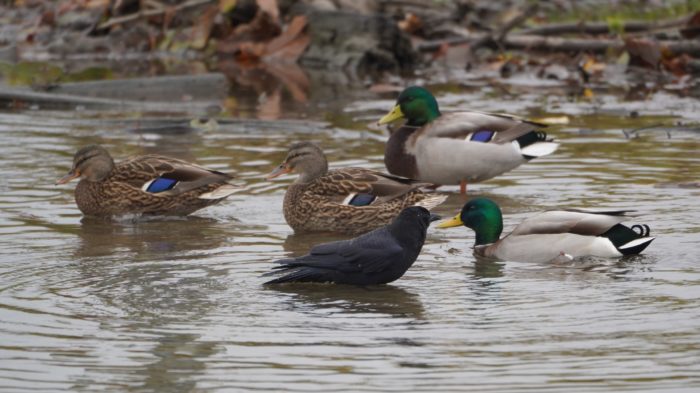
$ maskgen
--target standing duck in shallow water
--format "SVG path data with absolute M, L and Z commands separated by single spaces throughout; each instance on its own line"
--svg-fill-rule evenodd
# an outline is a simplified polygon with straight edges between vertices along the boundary
M 289 186 L 284 197 L 283 210 L 285 219 L 295 232 L 336 232 L 350 234 L 363 233 L 388 224 L 404 208 L 414 205 L 422 206 L 429 209 L 440 204 L 447 198 L 443 195 L 423 193 L 419 188 L 431 185 L 371 170 L 359 168 L 344 168 L 329 171 L 327 160 L 322 150 L 310 141 L 292 144 L 284 161 L 266 177 L 269 180 L 286 173 L 297 172 L 299 176 L 294 183 Z
M 504 260 L 528 262 L 539 262 L 562 261 L 584 256 L 593 256 L 609 258 L 641 253 L 655 238 L 649 236 L 649 227 L 645 225 L 634 225 L 630 227 L 620 224 L 624 220 L 626 211 L 600 212 L 577 210 L 547 211 L 525 220 L 509 234 L 499 239 L 503 229 L 502 215 L 499 206 L 492 200 L 485 198 L 477 198 L 466 203 L 460 213 L 453 218 L 437 225 L 438 229 L 463 225 L 474 230 L 476 235 L 474 254 Z
M 67 175 L 58 180 L 56 184 L 64 184 L 76 178 L 81 178 L 75 190 L 75 199 L 79 209 L 87 216 L 116 216 L 130 214 L 163 215 L 186 215 L 205 207 L 219 202 L 241 188 L 229 183 L 232 176 L 195 165 L 178 159 L 155 155 L 134 156 L 116 165 L 107 150 L 97 145 L 90 145 L 80 149 L 74 156 L 73 167 Z
M 507 115 L 470 111 L 461 111 L 442 114 L 435 98 L 429 91 L 421 87 L 414 86 L 405 89 L 399 96 L 396 104 L 392 111 L 379 120 L 379 124 L 386 124 L 402 118 L 407 122 L 390 136 L 385 149 L 385 162 L 389 173 L 441 185 L 460 184 L 460 193 L 465 194 L 467 183 L 484 181 L 511 170 L 532 159 L 550 154 L 558 148 L 559 144 L 547 139 L 546 134 L 536 129 L 542 125 Z

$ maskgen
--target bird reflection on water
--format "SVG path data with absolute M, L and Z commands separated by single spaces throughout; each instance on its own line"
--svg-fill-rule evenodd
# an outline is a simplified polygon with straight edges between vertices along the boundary
M 335 314 L 383 314 L 400 318 L 410 318 L 417 321 L 424 319 L 424 309 L 418 294 L 396 286 L 388 285 L 360 287 L 347 285 L 310 283 L 296 283 L 266 287 L 267 290 L 272 290 L 284 295 L 280 300 L 291 309 L 304 312 L 315 313 L 320 311 Z

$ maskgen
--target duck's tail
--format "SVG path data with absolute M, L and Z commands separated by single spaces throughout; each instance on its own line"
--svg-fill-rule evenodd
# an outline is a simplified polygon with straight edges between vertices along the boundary
M 517 141 L 520 147 L 522 155 L 528 160 L 548 155 L 552 153 L 558 149 L 559 143 L 555 142 L 553 138 L 548 138 L 546 132 L 540 131 L 533 131 L 518 138 Z
M 627 227 L 621 224 L 616 224 L 603 234 L 601 236 L 607 237 L 611 241 L 618 251 L 624 255 L 640 254 L 655 238 L 650 236 L 650 229 L 648 225 L 644 224 L 637 224 L 630 227 Z
M 413 206 L 420 206 L 430 210 L 434 208 L 442 203 L 447 199 L 447 195 L 437 194 L 425 194 L 424 198 L 414 204 Z
M 211 200 L 222 199 L 227 197 L 243 189 L 241 185 L 232 184 L 230 183 L 226 183 L 216 189 L 212 191 L 201 194 L 198 198 L 201 199 Z

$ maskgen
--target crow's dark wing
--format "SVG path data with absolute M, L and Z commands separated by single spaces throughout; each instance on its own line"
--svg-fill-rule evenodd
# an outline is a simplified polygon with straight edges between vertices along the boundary
M 402 256 L 404 250 L 390 233 L 383 228 L 381 228 L 354 239 L 321 244 L 312 248 L 309 254 L 298 258 L 276 261 L 282 265 L 277 268 L 286 269 L 291 269 L 299 267 L 307 267 L 349 273 L 371 273 L 384 270 Z

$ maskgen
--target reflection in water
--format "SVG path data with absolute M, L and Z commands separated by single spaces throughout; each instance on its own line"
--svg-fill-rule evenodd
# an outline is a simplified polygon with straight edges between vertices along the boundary
M 198 262 L 195 254 L 190 254 L 191 260 L 179 262 L 182 253 L 216 248 L 223 241 L 222 237 L 209 238 L 203 228 L 216 224 L 213 220 L 191 217 L 183 220 L 161 220 L 131 223 L 115 223 L 89 219 L 82 219 L 81 243 L 74 255 L 80 262 L 71 266 L 78 271 L 80 278 L 74 280 L 76 288 L 62 287 L 58 294 L 68 296 L 72 293 L 79 293 L 81 297 L 97 299 L 104 310 L 109 310 L 110 315 L 119 317 L 116 321 L 111 318 L 101 319 L 105 328 L 111 325 L 128 341 L 133 340 L 138 348 L 134 353 L 142 353 L 156 359 L 129 372 L 129 384 L 153 391 L 188 392 L 195 388 L 197 376 L 204 372 L 207 358 L 219 351 L 217 343 L 200 341 L 201 334 L 189 333 L 216 306 L 210 296 L 227 289 L 221 280 L 225 278 L 226 272 Z
M 215 249 L 227 241 L 227 233 L 216 229 L 224 225 L 213 219 L 193 216 L 182 217 L 142 218 L 125 221 L 113 221 L 89 217 L 84 217 L 81 221 L 80 229 L 77 233 L 80 239 L 80 245 L 76 250 L 75 256 L 77 259 L 114 254 L 117 250 L 127 250 L 138 255 L 138 259 L 160 259 L 164 256 L 172 255 L 182 251 Z
M 206 359 L 211 357 L 219 351 L 218 345 L 213 342 L 198 342 L 199 335 L 164 333 L 155 339 L 157 344 L 151 351 L 159 359 L 155 362 L 147 365 L 143 370 L 144 383 L 139 388 L 155 392 L 191 392 L 195 390 L 198 377 L 204 373 L 207 365 Z
M 284 301 L 290 309 L 303 309 L 307 308 L 313 311 L 322 310 L 328 310 L 339 313 L 350 313 L 385 314 L 397 317 L 410 318 L 417 320 L 423 319 L 424 310 L 418 295 L 407 290 L 390 285 L 360 287 L 345 285 L 312 283 L 306 284 L 298 284 L 269 285 L 264 288 L 273 290 L 286 295 Z
M 503 276 L 503 272 L 504 262 L 498 261 L 493 259 L 475 255 L 474 272 L 474 277 L 478 279 L 481 278 L 497 278 Z

